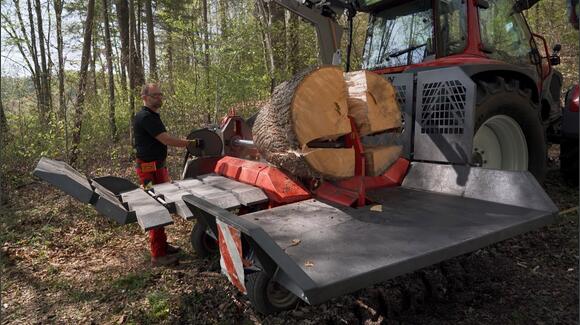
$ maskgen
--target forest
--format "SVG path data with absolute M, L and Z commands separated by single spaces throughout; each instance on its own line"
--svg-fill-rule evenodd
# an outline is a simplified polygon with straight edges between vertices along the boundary
M 250 310 L 244 297 L 219 274 L 219 262 L 188 259 L 176 269 L 153 270 L 148 267 L 146 237 L 137 226 L 117 227 L 31 175 L 41 156 L 64 161 L 89 176 L 116 175 L 136 181 L 131 121 L 142 105 L 140 93 L 143 83 L 158 82 L 164 94 L 163 120 L 170 133 L 184 138 L 191 130 L 218 123 L 231 108 L 247 119 L 268 101 L 275 87 L 305 69 L 319 64 L 316 31 L 298 16 L 267 0 L 83 0 L 1 0 L 0 193 L 0 235 L 2 279 L 1 318 L 8 323 L 265 323 L 359 323 L 379 324 L 382 317 L 404 323 L 494 323 L 495 315 L 505 313 L 511 323 L 547 322 L 564 323 L 578 319 L 577 290 L 564 290 L 577 286 L 578 225 L 575 213 L 564 213 L 562 222 L 527 237 L 477 252 L 481 260 L 468 256 L 454 262 L 464 267 L 498 274 L 490 278 L 475 276 L 473 291 L 460 289 L 460 294 L 422 309 L 395 312 L 369 308 L 384 290 L 393 290 L 394 284 L 334 300 L 322 307 L 301 306 L 285 315 L 264 318 Z M 561 64 L 555 68 L 563 75 L 562 94 L 579 80 L 579 34 L 569 23 L 564 0 L 542 0 L 524 14 L 531 29 L 545 38 L 549 48 L 561 43 Z M 578 205 L 578 189 L 565 186 L 556 170 L 549 171 L 546 188 L 562 211 Z M 354 17 L 351 70 L 361 70 L 369 16 L 360 12 Z M 170 147 L 168 164 L 172 179 L 180 179 L 183 150 Z M 183 247 L 188 247 L 189 223 L 180 220 L 168 233 Z M 520 291 L 499 302 L 500 286 L 510 285 L 510 294 L 519 287 L 540 293 L 528 304 Z M 530 252 L 516 258 L 511 246 L 520 252 L 536 247 L 538 236 L 553 244 L 537 254 Z M 557 283 L 555 292 L 539 283 L 553 280 Z M 513 259 L 505 268 L 494 269 L 495 263 Z M 510 283 L 510 273 L 527 272 Z M 347 53 L 347 37 L 342 37 L 342 54 Z M 346 16 L 340 16 L 338 22 L 347 27 Z M 558 254 L 555 264 L 546 261 Z M 547 269 L 534 267 L 548 262 Z M 558 152 L 557 144 L 548 150 Z

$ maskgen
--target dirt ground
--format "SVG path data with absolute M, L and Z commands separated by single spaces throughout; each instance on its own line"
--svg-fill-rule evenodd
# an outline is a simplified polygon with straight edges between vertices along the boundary
M 31 179 L 25 184 L 12 190 L 8 207 L 1 211 L 0 227 L 2 280 L 1 324 L 71 323 L 96 324 L 144 324 L 148 323 L 181 324 L 578 324 L 578 213 L 573 208 L 578 206 L 578 188 L 567 186 L 558 171 L 559 161 L 554 157 L 550 162 L 550 170 L 544 187 L 563 213 L 554 224 L 478 251 L 315 306 L 301 304 L 294 310 L 267 317 L 255 313 L 245 298 L 219 272 L 219 264 L 214 260 L 198 260 L 188 243 L 192 224 L 175 218 L 177 224 L 167 229 L 170 240 L 184 248 L 180 265 L 172 268 L 150 268 L 146 236 L 137 225 L 117 226 L 99 215 L 90 207 L 79 203 L 43 182 Z M 111 174 L 135 180 L 130 161 L 126 160 L 106 168 L 86 167 L 95 176 Z M 181 157 L 175 154 L 171 161 L 174 177 Z M 557 158 L 558 146 L 552 146 L 551 155 Z

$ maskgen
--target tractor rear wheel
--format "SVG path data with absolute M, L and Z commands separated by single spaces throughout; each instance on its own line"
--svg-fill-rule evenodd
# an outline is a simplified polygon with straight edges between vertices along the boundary
M 272 280 L 270 276 L 264 271 L 257 272 L 251 273 L 246 277 L 246 286 L 248 298 L 256 311 L 266 315 L 290 309 L 294 307 L 298 302 L 299 298 L 291 292 L 276 282 Z
M 208 227 L 204 224 L 198 221 L 197 221 L 193 227 L 190 237 L 190 241 L 192 246 L 196 253 L 199 258 L 206 258 L 217 254 L 219 251 L 218 245 L 216 239 L 211 236 L 208 232 Z
M 486 168 L 509 170 L 529 170 L 540 183 L 544 180 L 546 172 L 546 148 L 545 133 L 540 118 L 539 111 L 536 104 L 531 99 L 531 90 L 521 88 L 518 80 L 505 81 L 502 77 L 498 77 L 492 82 L 478 81 L 478 93 L 475 124 L 475 132 L 473 144 L 473 160 L 476 165 Z

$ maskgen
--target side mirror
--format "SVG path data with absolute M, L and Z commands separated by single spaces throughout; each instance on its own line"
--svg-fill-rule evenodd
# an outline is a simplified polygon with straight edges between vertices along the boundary
M 560 44 L 556 44 L 553 48 L 553 50 L 552 54 L 549 58 L 550 65 L 555 66 L 560 64 L 561 62 L 560 58 L 559 53 L 561 50 L 561 46 Z

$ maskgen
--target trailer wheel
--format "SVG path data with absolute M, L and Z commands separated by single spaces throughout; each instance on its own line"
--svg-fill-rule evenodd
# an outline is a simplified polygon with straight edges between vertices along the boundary
M 540 183 L 544 180 L 547 168 L 546 163 L 547 152 L 545 134 L 540 118 L 539 111 L 531 99 L 531 91 L 520 88 L 519 80 L 513 80 L 506 82 L 503 78 L 497 77 L 494 82 L 479 81 L 477 89 L 478 95 L 475 124 L 475 133 L 473 143 L 473 162 L 478 166 L 486 168 L 509 170 L 529 170 Z
M 565 179 L 568 184 L 577 186 L 579 183 L 579 148 L 578 139 L 562 139 L 560 145 L 560 170 Z
M 272 280 L 270 276 L 265 271 L 261 271 L 257 272 L 251 273 L 246 277 L 246 286 L 248 297 L 254 308 L 258 312 L 266 315 L 290 309 L 294 307 L 298 302 L 298 297 L 276 282 Z
M 206 258 L 214 255 L 219 252 L 219 248 L 216 239 L 207 233 L 209 230 L 205 224 L 198 222 L 196 222 L 192 230 L 190 237 L 191 244 L 196 253 L 198 257 L 202 258 Z

